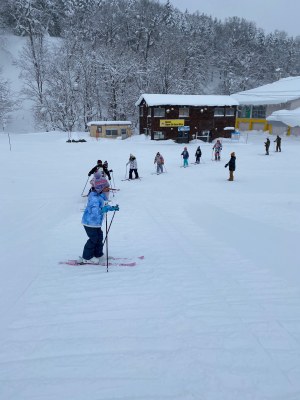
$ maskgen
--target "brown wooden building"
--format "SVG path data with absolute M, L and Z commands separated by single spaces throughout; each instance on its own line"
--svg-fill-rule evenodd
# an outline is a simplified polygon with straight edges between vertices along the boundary
M 191 140 L 196 138 L 211 141 L 218 137 L 231 137 L 231 131 L 227 127 L 235 127 L 236 113 L 238 102 L 230 96 L 208 95 L 183 95 L 161 94 L 142 94 L 136 104 L 139 108 L 139 128 L 140 134 L 151 135 L 151 140 L 157 140 L 172 139 L 180 143 L 187 143 Z

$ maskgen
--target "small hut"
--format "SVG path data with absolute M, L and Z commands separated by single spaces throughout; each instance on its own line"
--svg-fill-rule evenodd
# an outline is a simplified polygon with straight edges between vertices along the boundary
M 89 129 L 90 135 L 91 137 L 102 138 L 110 138 L 114 139 L 117 138 L 126 139 L 132 135 L 132 125 L 131 121 L 90 121 L 87 125 Z

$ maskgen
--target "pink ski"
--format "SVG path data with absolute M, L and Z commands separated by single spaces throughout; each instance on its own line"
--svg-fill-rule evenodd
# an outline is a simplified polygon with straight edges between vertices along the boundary
M 76 260 L 68 260 L 66 261 L 62 261 L 58 263 L 61 264 L 62 264 L 74 266 L 79 266 L 92 265 L 97 267 L 98 266 L 107 266 L 106 262 L 100 262 L 99 264 L 91 263 L 83 263 L 85 264 L 80 263 Z M 109 261 L 108 266 L 127 267 L 132 267 L 136 266 L 136 262 L 119 262 L 121 263 L 114 262 L 110 262 Z
M 131 257 L 115 257 L 109 256 L 109 260 L 133 260 L 135 259 L 144 260 L 145 256 Z

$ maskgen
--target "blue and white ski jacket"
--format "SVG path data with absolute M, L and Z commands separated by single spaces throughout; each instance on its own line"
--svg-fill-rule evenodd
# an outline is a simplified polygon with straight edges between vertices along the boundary
M 93 191 L 89 194 L 88 198 L 88 202 L 82 218 L 82 225 L 90 227 L 97 228 L 101 227 L 103 219 L 104 214 L 101 208 L 105 205 L 106 197 L 104 193 L 98 194 L 97 192 Z

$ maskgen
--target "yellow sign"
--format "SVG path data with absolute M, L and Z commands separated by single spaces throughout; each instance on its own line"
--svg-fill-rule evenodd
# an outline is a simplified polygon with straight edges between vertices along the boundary
M 170 120 L 160 120 L 160 127 L 173 127 L 184 126 L 184 119 L 174 119 Z

